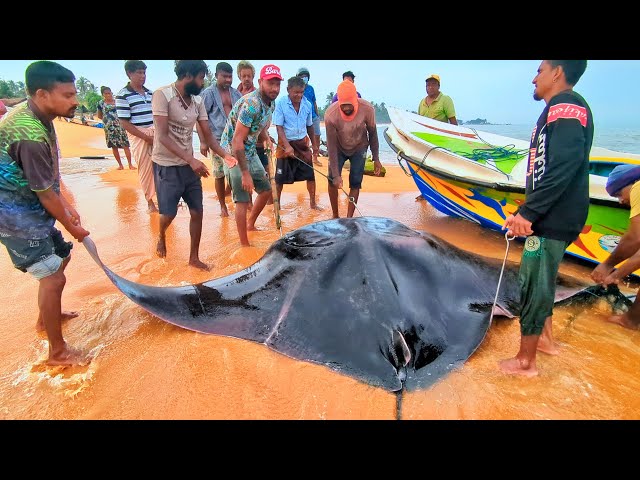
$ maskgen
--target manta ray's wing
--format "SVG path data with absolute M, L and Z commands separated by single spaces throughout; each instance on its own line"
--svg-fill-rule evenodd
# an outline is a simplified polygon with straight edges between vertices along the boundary
M 178 326 L 198 332 L 228 336 L 263 342 L 267 339 L 277 320 L 277 313 L 281 308 L 283 297 L 282 280 L 291 268 L 285 261 L 276 266 L 267 258 L 236 274 L 199 284 L 173 287 L 158 287 L 139 284 L 125 279 L 116 274 L 101 261 L 94 243 L 88 236 L 82 242 L 92 257 L 101 267 L 109 278 L 129 299 L 163 320 Z

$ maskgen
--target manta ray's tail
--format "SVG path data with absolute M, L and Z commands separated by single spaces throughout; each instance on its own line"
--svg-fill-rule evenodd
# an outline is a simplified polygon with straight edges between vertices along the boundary
M 600 285 L 594 285 L 586 288 L 574 296 L 558 303 L 561 304 L 573 303 L 577 301 L 581 301 L 590 303 L 597 300 L 599 298 L 604 298 L 616 314 L 627 312 L 633 303 L 633 300 L 623 294 L 617 285 L 613 284 L 605 287 Z

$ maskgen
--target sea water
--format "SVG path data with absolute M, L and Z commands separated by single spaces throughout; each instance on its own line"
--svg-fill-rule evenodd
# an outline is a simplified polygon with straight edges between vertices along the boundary
M 594 133 L 594 146 L 602 147 L 621 152 L 640 154 L 640 130 L 628 128 L 596 127 Z M 529 125 L 509 124 L 474 125 L 462 125 L 468 128 L 474 128 L 481 137 L 483 132 L 492 133 L 529 142 L 534 124 Z M 390 124 L 379 124 L 377 128 L 379 143 L 380 160 L 384 164 L 397 164 L 397 156 L 385 139 L 384 132 Z M 194 151 L 196 155 L 199 150 L 199 137 L 194 133 Z M 269 132 L 272 137 L 277 140 L 277 133 L 275 127 L 271 125 Z M 326 142 L 326 131 L 324 126 L 321 126 L 321 140 Z

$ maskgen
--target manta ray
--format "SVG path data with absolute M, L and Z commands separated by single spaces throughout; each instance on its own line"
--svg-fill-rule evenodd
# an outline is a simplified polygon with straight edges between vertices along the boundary
M 462 250 L 434 235 L 414 230 L 392 219 L 375 217 L 357 217 L 316 222 L 292 231 L 273 243 L 260 260 L 240 272 L 194 285 L 161 287 L 139 284 L 120 277 L 103 264 L 91 239 L 87 236 L 83 243 L 93 258 L 120 291 L 135 303 L 166 322 L 198 332 L 239 338 L 257 342 L 292 358 L 321 364 L 373 386 L 394 392 L 427 388 L 467 360 L 484 340 L 494 314 L 514 318 L 519 312 L 518 264 L 506 263 L 495 308 L 493 308 L 502 262 Z M 595 291 L 593 286 L 559 274 L 557 282 L 556 302 Z

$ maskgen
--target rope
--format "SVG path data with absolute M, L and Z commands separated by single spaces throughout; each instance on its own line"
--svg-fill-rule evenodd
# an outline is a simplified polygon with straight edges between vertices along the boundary
M 503 146 L 496 146 L 483 139 L 475 129 L 470 128 L 481 142 L 490 147 L 487 149 L 478 148 L 473 150 L 470 158 L 467 154 L 455 151 L 453 152 L 459 155 L 476 161 L 483 160 L 502 161 L 509 160 L 509 157 L 515 156 L 522 157 L 528 153 L 528 149 L 515 149 L 515 144 L 510 144 Z
M 498 283 L 494 300 L 489 321 L 491 325 L 494 314 L 494 311 L 497 301 L 501 284 L 506 263 L 509 249 L 510 243 L 516 236 L 510 237 L 508 230 L 505 234 L 506 245 L 506 249 L 504 259 L 502 265 L 501 271 L 499 277 Z

